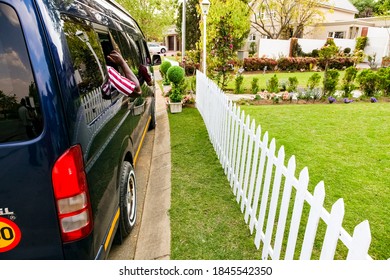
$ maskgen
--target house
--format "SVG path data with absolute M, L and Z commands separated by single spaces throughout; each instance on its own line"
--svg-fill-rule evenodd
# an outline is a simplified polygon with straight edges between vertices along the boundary
M 357 37 L 363 36 L 368 37 L 368 43 L 364 50 L 367 55 L 376 56 L 376 64 L 380 65 L 383 57 L 390 55 L 390 16 L 386 16 L 363 18 L 354 18 L 358 11 L 348 0 L 329 0 L 335 2 L 330 2 L 319 7 L 322 12 L 324 17 L 323 21 L 312 26 L 305 26 L 303 37 L 300 41 L 304 47 L 304 41 L 311 39 L 315 39 L 319 41 L 317 43 L 321 45 L 323 41 L 330 37 L 335 39 L 340 46 L 349 47 L 353 49 L 352 43 L 356 40 Z M 265 38 L 252 27 L 252 31 L 245 46 L 239 54 L 240 58 L 248 56 L 251 45 L 256 45 L 256 50 L 259 50 L 259 55 L 265 55 L 260 52 L 260 40 Z M 289 41 L 278 40 L 278 42 L 273 42 L 271 47 L 268 41 L 268 49 L 269 56 L 276 56 L 280 54 L 285 55 L 286 51 L 282 52 L 279 50 L 289 48 Z M 309 46 L 316 45 L 315 41 L 311 40 Z M 315 47 L 310 47 L 304 51 L 310 51 Z M 262 49 L 264 50 L 264 39 Z
M 164 37 L 164 45 L 168 47 L 168 51 L 180 51 L 181 49 L 181 41 L 178 34 L 176 30 L 176 26 L 173 25 L 165 32 Z
M 329 37 L 338 38 L 350 38 L 354 36 L 356 37 L 357 27 L 351 28 L 352 23 L 354 22 L 354 18 L 358 11 L 354 5 L 348 0 L 329 0 L 328 2 L 319 6 L 319 10 L 323 15 L 323 21 L 313 26 L 305 26 L 302 37 L 308 39 L 325 39 Z M 243 49 L 249 52 L 250 48 L 250 45 L 254 43 L 258 43 L 259 39 L 268 37 L 261 35 L 252 25 L 248 41 Z M 272 12 L 267 14 L 260 12 L 257 16 L 267 20 L 269 18 L 274 16 Z M 253 18 L 255 15 L 252 15 Z

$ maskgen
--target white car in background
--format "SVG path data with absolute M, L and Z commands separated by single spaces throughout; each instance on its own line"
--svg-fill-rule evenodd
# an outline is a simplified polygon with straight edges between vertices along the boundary
M 157 43 L 147 43 L 150 53 L 162 53 L 162 54 L 166 52 L 167 51 L 167 47 L 159 44 Z

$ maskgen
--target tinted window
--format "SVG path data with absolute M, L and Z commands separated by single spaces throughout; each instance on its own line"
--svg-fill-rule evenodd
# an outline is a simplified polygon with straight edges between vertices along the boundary
M 93 123 L 103 111 L 111 104 L 110 100 L 103 100 L 102 88 L 103 82 L 107 80 L 107 76 L 106 63 L 101 45 L 97 34 L 90 24 L 84 20 L 64 15 L 62 17 L 64 24 L 64 29 L 68 45 L 72 60 L 74 71 L 74 75 L 81 97 L 81 103 L 85 110 L 85 118 L 87 123 Z M 111 95 L 107 94 L 103 96 L 111 97 Z
M 119 43 L 122 55 L 125 60 L 134 73 L 137 74 L 140 63 L 139 54 L 138 48 L 133 40 L 130 36 L 124 36 L 125 33 L 118 32 L 113 30 L 111 33 L 113 36 L 115 41 Z
M 62 18 L 64 21 L 64 29 L 69 49 L 72 59 L 77 84 L 82 95 L 88 94 L 90 92 L 95 89 L 100 88 L 106 75 L 104 55 L 103 55 L 97 35 L 93 28 L 83 20 L 63 15 Z
M 18 17 L 16 13 L 10 6 L 0 3 L 0 143 L 29 140 L 36 137 L 42 132 L 42 118 L 39 99 L 24 38 Z

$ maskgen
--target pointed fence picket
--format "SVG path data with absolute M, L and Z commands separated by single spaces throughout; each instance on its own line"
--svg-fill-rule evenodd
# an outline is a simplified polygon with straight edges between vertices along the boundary
M 268 131 L 262 135 L 261 127 L 255 125 L 255 121 L 250 119 L 240 107 L 228 100 L 222 90 L 202 73 L 198 71 L 196 78 L 196 97 L 197 107 L 205 123 L 212 144 L 238 203 L 251 232 L 254 236 L 255 247 L 262 250 L 262 259 L 311 259 L 320 221 L 324 222 L 326 226 L 326 231 L 323 237 L 322 248 L 316 248 L 320 253 L 319 259 L 334 259 L 338 242 L 342 242 L 348 250 L 346 259 L 373 259 L 367 254 L 371 240 L 371 235 L 368 221 L 364 221 L 355 227 L 352 237 L 341 227 L 344 215 L 344 203 L 341 198 L 332 206 L 330 214 L 323 206 L 325 195 L 325 189 L 323 181 L 317 184 L 312 195 L 308 190 L 309 176 L 308 170 L 305 166 L 296 179 L 296 165 L 294 155 L 290 158 L 286 167 L 284 147 L 276 151 L 276 141 L 272 138 L 269 144 Z M 304 214 L 304 208 L 307 204 L 310 208 L 307 215 Z M 306 222 L 303 234 L 300 226 Z

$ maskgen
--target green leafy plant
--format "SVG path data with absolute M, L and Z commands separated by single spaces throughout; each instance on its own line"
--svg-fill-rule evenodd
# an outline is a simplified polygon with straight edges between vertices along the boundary
M 360 89 L 363 91 L 365 95 L 369 97 L 374 96 L 374 95 L 378 90 L 378 76 L 375 72 L 370 69 L 363 69 L 357 76 L 357 80 L 360 85 Z
M 344 97 L 350 97 L 352 91 L 356 88 L 354 84 L 354 83 L 358 70 L 353 66 L 346 68 L 343 80 L 342 90 L 344 90 Z
M 275 73 L 274 76 L 271 77 L 267 82 L 267 91 L 269 92 L 278 93 L 279 91 L 279 82 L 277 77 Z
M 288 92 L 295 92 L 297 91 L 298 81 L 297 77 L 295 76 L 288 78 L 287 89 Z
M 251 86 L 251 93 L 253 94 L 257 94 L 257 93 L 259 90 L 259 86 L 258 81 L 259 83 L 259 78 L 255 77 L 252 79 Z
M 383 95 L 388 96 L 390 95 L 390 68 L 388 67 L 386 68 L 381 68 L 377 71 L 378 79 L 378 85 L 379 89 L 383 92 Z
M 166 74 L 170 82 L 171 82 L 176 86 L 178 86 L 183 80 L 185 76 L 185 72 L 183 68 L 179 66 L 171 66 L 168 70 Z
M 249 57 L 253 57 L 256 52 L 257 46 L 255 42 L 251 42 L 250 44 L 249 53 Z
M 170 101 L 174 103 L 181 102 L 183 98 L 183 97 L 182 93 L 180 89 L 176 87 L 177 88 L 172 88 L 170 92 L 169 93 L 169 97 Z
M 338 83 L 339 75 L 340 75 L 338 71 L 333 69 L 329 69 L 325 74 L 323 84 L 324 95 L 327 96 L 332 95 L 336 90 L 337 85 Z
M 165 60 L 165 62 L 164 60 L 160 66 L 160 71 L 163 77 L 163 84 L 165 85 L 169 85 L 169 81 L 167 77 L 167 72 L 172 65 L 170 61 Z
M 181 102 L 183 98 L 185 89 L 187 85 L 184 78 L 185 76 L 185 72 L 183 68 L 179 66 L 172 66 L 168 69 L 167 74 L 166 74 L 168 78 L 172 85 L 172 88 L 169 94 L 169 99 L 173 102 Z
M 312 90 L 317 87 L 319 86 L 321 79 L 321 75 L 317 73 L 312 74 L 309 78 L 307 83 L 307 87 L 311 90 Z
M 234 93 L 239 94 L 243 93 L 242 83 L 243 83 L 244 78 L 242 74 L 240 73 L 239 72 L 236 76 L 235 81 L 235 88 Z

